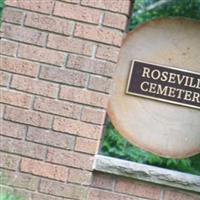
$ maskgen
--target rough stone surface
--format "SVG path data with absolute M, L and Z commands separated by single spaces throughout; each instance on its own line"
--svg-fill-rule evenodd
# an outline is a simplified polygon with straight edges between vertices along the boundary
M 190 191 L 200 192 L 200 176 L 186 174 L 186 173 L 177 172 L 170 170 L 165 169 L 146 165 L 128 161 L 108 157 L 99 155 L 95 155 L 95 162 L 93 168 L 98 171 L 114 174 L 127 177 L 146 181 L 160 184 L 179 188 L 186 190 L 192 190 Z

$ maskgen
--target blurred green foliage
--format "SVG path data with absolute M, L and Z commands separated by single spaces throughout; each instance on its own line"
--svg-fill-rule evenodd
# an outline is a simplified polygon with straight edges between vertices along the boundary
M 4 6 L 4 0 L 0 0 L 0 10 L 1 12 Z
M 141 24 L 151 20 L 153 19 L 170 16 L 173 17 L 183 17 L 196 19 L 200 19 L 200 0 L 135 0 L 135 2 L 133 5 L 133 12 L 130 23 L 129 28 L 131 30 Z
M 0 193 L 0 200 L 22 200 L 21 197 L 19 197 L 11 193 L 7 192 L 4 192 Z
M 2 18 L 2 13 L 4 5 L 4 0 L 0 0 L 0 24 L 1 26 L 2 19 L 1 16 Z
M 193 174 L 200 175 L 200 154 L 197 155 L 189 158 L 181 159 L 169 159 L 161 157 L 149 152 L 143 150 L 133 145 L 123 138 L 117 131 L 113 126 L 111 122 L 109 122 L 107 127 L 106 130 L 105 135 L 102 146 L 102 152 L 104 155 L 118 158 L 132 161 L 144 164 L 147 164 L 156 166 L 164 168 L 176 170 Z

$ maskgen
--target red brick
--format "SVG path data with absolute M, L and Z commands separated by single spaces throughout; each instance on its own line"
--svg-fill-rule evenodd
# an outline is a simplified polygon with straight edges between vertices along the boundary
M 5 7 L 3 11 L 3 21 L 17 24 L 22 24 L 23 18 L 24 18 L 24 14 L 23 12 L 9 7 Z
M 35 175 L 45 177 L 52 179 L 53 179 L 57 180 L 66 182 L 68 175 L 68 169 L 65 167 L 49 164 L 44 162 L 30 159 L 26 158 L 23 158 L 20 165 L 20 170 L 23 172 L 29 173 Z
M 0 103 L 0 117 L 2 120 L 4 113 L 4 111 L 6 106 L 5 105 Z
M 120 49 L 116 47 L 113 47 L 105 45 L 99 45 L 97 46 L 96 57 L 98 58 L 114 62 L 117 62 L 118 60 L 119 51 Z
M 78 168 L 86 170 L 92 170 L 93 158 L 92 156 L 87 155 L 70 151 L 56 149 L 50 148 L 49 147 L 47 157 L 47 161 L 51 162 L 52 163 L 59 164 L 72 167 Z
M 23 123 L 31 125 L 40 127 L 49 128 L 51 127 L 52 119 L 53 117 L 47 114 L 22 109 L 10 107 L 6 107 L 5 118 L 5 119 L 21 123 Z
M 16 172 L 13 172 L 5 170 L 1 170 L 1 171 L 3 175 L 3 179 L 1 176 L 1 184 L 13 187 L 16 187 L 31 190 L 33 191 L 37 189 L 39 181 L 40 180 L 36 177 L 34 177 L 29 175 Z
M 92 75 L 90 75 L 89 83 L 88 88 L 94 90 L 102 92 L 109 93 L 111 89 L 112 84 L 112 80 L 108 78 L 98 76 Z
M 34 79 L 33 79 L 26 77 L 15 75 L 14 74 L 13 79 L 11 85 L 12 88 L 23 91 L 30 93 L 47 96 L 50 97 L 56 97 L 58 92 L 58 85 L 56 84 L 50 83 L 45 81 Z
M 56 2 L 56 3 L 54 11 L 54 15 L 60 16 L 63 17 L 70 19 L 74 19 L 75 20 L 98 24 L 100 19 L 101 13 L 101 11 L 95 9 L 84 7 L 78 5 L 68 4 L 60 2 Z
M 112 13 L 107 13 L 109 12 L 105 13 L 103 24 L 103 25 L 115 28 L 122 30 L 125 30 L 127 23 L 127 17 L 123 15 Z
M 51 131 L 48 130 L 31 127 L 29 127 L 26 139 L 29 141 L 32 141 L 37 143 L 44 144 L 51 146 L 53 146 L 61 148 L 69 149 L 73 149 L 75 144 L 75 137 L 70 135 L 57 132 Z
M 47 46 L 51 48 L 60 50 L 65 51 L 72 53 L 76 53 L 90 56 L 92 55 L 93 47 L 93 43 L 76 38 L 66 37 L 57 35 L 49 34 Z
M 20 140 L 16 140 L 9 138 L 0 136 L 0 148 L 3 152 L 4 151 L 20 155 L 25 156 L 31 157 L 37 159 L 44 159 L 45 157 L 46 151 L 46 147 L 45 147 L 41 145 L 32 143 L 25 141 Z
M 72 87 L 66 86 L 61 86 L 60 98 L 62 99 L 69 100 L 69 101 L 81 103 L 94 106 L 106 108 L 107 106 L 109 96 L 105 94 L 99 93 L 93 91 L 89 91 L 89 90 Z
M 104 43 L 113 45 L 120 46 L 122 41 L 122 36 L 123 36 L 121 32 L 119 31 L 106 28 L 99 27 L 91 25 L 82 24 L 78 23 L 76 26 L 74 35 L 81 38 L 90 40 Z
M 43 13 L 50 14 L 52 11 L 54 2 L 53 0 L 37 1 L 18 0 L 6 0 L 5 4 L 10 6 L 24 9 L 29 10 L 30 10 Z
M 96 60 L 93 59 L 80 56 L 72 55 L 70 54 L 68 58 L 67 67 L 68 67 L 83 71 L 90 72 L 97 74 L 108 76 L 112 76 L 115 70 L 115 64 L 107 62 Z
M 83 138 L 77 137 L 76 142 L 75 151 L 82 152 L 90 154 L 96 154 L 99 146 L 98 143 L 98 141 L 87 139 L 89 138 Z
M 90 122 L 98 124 L 104 124 L 105 118 L 105 114 L 107 113 L 103 110 L 86 107 L 84 107 L 82 111 L 81 120 L 83 121 Z
M 9 154 L 1 152 L 0 151 L 0 156 L 1 160 L 0 164 L 0 168 L 4 168 L 12 170 L 17 170 L 19 161 L 20 159 L 19 157 Z
M 81 107 L 82 106 L 71 103 L 69 103 L 61 101 L 50 99 L 39 97 L 37 97 L 35 101 L 34 109 L 38 110 L 55 114 L 68 117 L 77 119 L 78 118 L 80 117 L 81 111 Z
M 161 195 L 161 188 L 158 186 L 154 186 L 156 185 L 149 184 L 142 182 L 132 180 L 125 178 L 118 178 L 116 184 L 115 191 L 122 193 L 124 193 L 137 196 L 151 199 L 155 200 L 159 200 Z
M 32 197 L 31 200 L 63 200 L 63 198 L 55 197 L 56 196 L 51 196 L 39 193 L 33 193 L 31 197 Z
M 18 53 L 19 57 L 26 58 L 24 59 L 29 59 L 34 61 L 41 62 L 58 66 L 64 66 L 65 62 L 65 54 L 63 53 L 48 49 L 46 49 L 29 45 L 25 45 L 21 44 L 19 46 L 19 51 Z
M 31 195 L 30 190 L 28 190 L 30 191 L 19 188 L 16 187 L 14 190 L 15 196 L 21 197 L 22 198 L 26 200 L 31 199 Z M 9 193 L 11 193 L 14 191 L 12 190 L 13 191 Z
M 112 190 L 114 185 L 114 180 L 112 175 L 100 173 L 99 172 L 95 172 L 97 173 L 93 174 L 93 178 L 92 185 L 94 187 L 103 189 Z
M 10 90 L 2 89 L 0 89 L 0 91 L 1 97 L 0 102 L 3 103 L 7 104 L 21 107 L 25 108 L 29 108 L 31 106 L 32 102 L 32 98 L 31 96 L 24 93 L 22 93 Z
M 83 185 L 90 185 L 92 176 L 92 172 L 80 170 L 79 169 L 69 168 L 69 171 L 68 182 L 75 183 Z
M 25 25 L 28 26 L 40 29 L 63 34 L 65 35 L 69 35 L 72 33 L 73 27 L 73 23 L 69 21 L 53 17 L 48 16 L 35 13 L 28 13 L 25 21 Z
M 8 24 L 3 23 L 2 26 L 2 37 L 18 41 L 23 42 L 24 42 L 37 45 L 42 46 L 45 44 L 47 35 L 46 34 L 39 31 L 27 28 L 26 28 L 19 26 Z
M 102 127 L 100 126 L 87 123 L 82 122 L 77 120 L 70 119 L 58 117 L 55 117 L 54 123 L 53 125 L 53 129 L 57 131 L 69 133 L 75 135 L 76 135 L 93 139 L 97 139 L 101 137 L 100 136 L 102 132 Z
M 10 78 L 10 74 L 6 72 L 0 71 L 0 85 L 3 86 L 8 86 Z
M 6 55 L 12 56 L 16 55 L 17 47 L 17 43 L 6 40 L 1 39 L 0 42 L 0 44 L 1 54 Z
M 122 13 L 127 14 L 129 13 L 130 3 L 131 5 L 131 0 L 108 0 L 110 1 L 106 0 L 82 0 L 82 5 L 98 8 Z
M 0 129 L 1 130 L 0 134 L 3 135 L 10 137 L 21 139 L 24 137 L 26 129 L 26 126 L 11 122 L 3 120 L 1 120 Z
M 57 182 L 46 180 L 41 180 L 41 182 L 40 186 L 39 191 L 43 193 L 54 195 L 54 196 L 65 197 L 65 199 L 68 198 L 72 199 L 81 200 L 85 199 L 87 190 L 88 189 L 81 186 L 69 184 L 65 184 Z
M 166 191 L 164 192 L 164 196 L 163 200 L 200 200 L 200 195 L 196 194 L 195 194 L 180 192 L 172 191 L 172 190 L 170 191 Z
M 69 3 L 79 3 L 81 1 L 79 0 L 62 0 Z
M 10 72 L 11 72 L 15 73 L 29 76 L 34 77 L 36 77 L 38 73 L 38 68 L 39 68 L 38 64 L 37 64 L 30 62 L 22 60 L 16 58 L 6 57 L 2 56 L 1 58 L 1 62 L 0 69 Z
M 125 195 L 124 195 L 117 193 L 110 192 L 96 189 L 90 189 L 89 191 L 88 200 L 144 200 L 142 199 L 137 197 L 133 197 Z
M 48 80 L 61 83 L 67 84 L 74 85 L 78 86 L 83 87 L 86 85 L 88 79 L 88 75 L 85 73 L 72 70 L 68 69 L 61 69 L 54 67 L 49 67 L 43 66 L 40 73 L 40 78 L 47 80 Z

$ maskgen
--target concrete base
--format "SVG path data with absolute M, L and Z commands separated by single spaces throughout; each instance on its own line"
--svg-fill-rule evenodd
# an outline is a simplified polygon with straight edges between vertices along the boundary
M 161 168 L 133 162 L 123 160 L 109 157 L 100 155 L 96 155 L 94 164 L 93 168 L 94 170 L 106 173 L 118 175 L 141 180 L 155 183 L 172 187 L 178 188 L 195 192 L 200 192 L 200 176 L 192 175 L 185 173 L 175 171 Z

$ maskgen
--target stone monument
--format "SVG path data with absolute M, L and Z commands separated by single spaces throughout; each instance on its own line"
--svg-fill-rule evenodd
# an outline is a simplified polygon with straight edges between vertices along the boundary
M 180 158 L 191 156 L 200 152 L 200 55 L 200 24 L 198 21 L 179 18 L 164 18 L 149 22 L 137 28 L 128 34 L 125 40 L 120 53 L 117 69 L 114 80 L 114 86 L 108 109 L 111 120 L 118 131 L 127 139 L 134 144 L 146 150 L 165 157 Z

